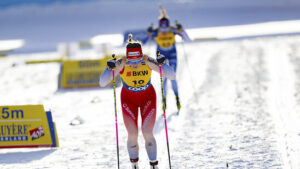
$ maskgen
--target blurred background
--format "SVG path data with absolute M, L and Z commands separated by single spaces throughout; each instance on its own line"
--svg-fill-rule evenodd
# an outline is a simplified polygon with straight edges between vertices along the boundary
M 160 14 L 156 3 L 161 3 L 166 10 L 172 24 L 177 20 L 183 25 L 185 29 L 214 27 L 234 25 L 241 25 L 274 21 L 293 20 L 300 19 L 300 1 L 294 0 L 226 0 L 124 0 L 24 0 L 0 0 L 0 40 L 5 40 L 20 39 L 24 40 L 24 45 L 14 52 L 21 53 L 28 53 L 46 51 L 56 51 L 59 43 L 63 43 L 86 42 L 95 36 L 101 34 L 122 34 L 126 31 L 130 30 L 145 29 L 152 23 L 157 26 L 157 19 Z

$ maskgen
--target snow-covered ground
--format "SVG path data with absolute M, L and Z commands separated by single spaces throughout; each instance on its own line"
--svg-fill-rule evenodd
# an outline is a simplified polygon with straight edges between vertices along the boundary
M 175 99 L 172 91 L 168 90 L 167 102 L 168 106 L 167 113 L 171 160 L 173 168 L 183 169 L 214 168 L 226 168 L 227 163 L 230 168 L 278 168 L 295 169 L 300 168 L 300 118 L 299 109 L 300 73 L 299 69 L 300 63 L 300 36 L 280 36 L 226 41 L 200 42 L 185 44 L 178 44 L 178 72 L 177 76 L 183 108 L 179 116 L 175 116 Z M 35 65 L 29 65 L 19 64 L 24 60 L 39 57 L 57 57 L 57 53 L 41 53 L 33 55 L 19 55 L 0 58 L 0 101 L 0 105 L 31 104 L 44 104 L 47 109 L 51 109 L 53 113 L 53 118 L 57 125 L 60 147 L 56 149 L 21 149 L 1 150 L 0 155 L 1 168 L 9 169 L 14 168 L 99 168 L 104 169 L 117 168 L 113 99 L 113 90 L 109 88 L 65 91 L 57 91 L 57 81 L 59 69 L 59 65 L 55 63 Z M 163 119 L 161 113 L 159 77 L 158 73 L 153 73 L 152 82 L 156 89 L 158 100 L 158 115 L 154 132 L 157 139 L 159 164 L 162 169 L 168 168 L 168 160 Z M 127 135 L 122 119 L 121 108 L 118 103 L 118 111 L 120 158 L 121 168 L 130 168 L 126 146 Z M 140 148 L 140 168 L 148 168 L 148 162 L 141 133 L 139 138 Z M 85 122 L 80 125 L 73 126 L 69 123 L 76 117 L 80 117 Z M 144 46 L 144 50 L 150 51 L 154 54 L 155 47 Z M 119 103 L 120 88 L 117 88 L 117 102 Z

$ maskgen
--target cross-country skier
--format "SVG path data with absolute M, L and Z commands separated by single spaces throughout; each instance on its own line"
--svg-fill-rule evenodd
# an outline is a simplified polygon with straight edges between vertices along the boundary
M 161 66 L 164 76 L 172 80 L 175 80 L 175 73 L 172 68 L 165 63 L 165 58 L 162 54 L 156 60 L 143 54 L 142 52 L 141 43 L 131 39 L 131 33 L 126 46 L 126 56 L 119 59 L 117 61 L 112 59 L 107 62 L 107 68 L 101 76 L 100 79 L 100 86 L 105 86 L 113 80 L 111 70 L 114 69 L 116 77 L 120 73 L 123 85 L 121 92 L 121 103 L 124 123 L 126 127 L 128 134 L 127 147 L 131 163 L 133 169 L 138 169 L 139 150 L 138 141 L 138 109 L 141 113 L 142 125 L 141 127 L 149 160 L 150 160 L 150 169 L 158 169 L 157 152 L 156 141 L 153 134 L 153 130 L 156 118 L 156 93 L 151 83 L 151 76 L 152 70 L 159 72 L 159 66 Z
M 153 25 L 150 26 L 147 31 L 150 41 L 154 38 L 157 44 L 157 50 L 166 57 L 167 62 L 174 70 L 176 73 L 177 63 L 177 55 L 175 43 L 175 35 L 177 34 L 181 36 L 185 41 L 190 41 L 189 37 L 187 35 L 184 30 L 183 31 L 182 25 L 177 22 L 176 23 L 176 28 L 170 25 L 168 16 L 166 15 L 166 11 L 159 4 L 161 15 L 159 18 L 159 27 L 155 29 L 153 29 Z M 178 111 L 180 110 L 181 106 L 179 97 L 177 81 L 175 80 L 171 80 L 172 88 L 174 93 L 176 97 L 176 102 Z M 167 92 L 166 88 L 167 84 L 167 79 L 165 78 L 164 77 L 163 82 L 165 98 Z

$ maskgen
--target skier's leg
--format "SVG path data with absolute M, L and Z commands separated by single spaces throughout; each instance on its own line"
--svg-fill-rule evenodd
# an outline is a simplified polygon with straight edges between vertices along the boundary
M 172 88 L 176 98 L 176 103 L 178 111 L 178 113 L 181 108 L 181 107 L 179 96 L 178 89 L 177 81 L 175 80 L 171 80 Z M 170 59 L 169 62 L 169 64 L 174 70 L 176 73 L 177 65 L 177 57 L 174 57 L 174 59 Z
M 177 81 L 175 80 L 171 80 L 172 88 L 175 95 L 178 96 L 178 88 Z M 176 58 L 174 59 L 169 60 L 169 64 L 173 69 L 176 73 L 177 65 L 177 63 Z
M 128 133 L 127 147 L 130 159 L 132 160 L 134 159 L 138 159 L 139 155 L 138 138 L 138 128 L 137 124 L 138 120 L 138 107 L 134 105 L 131 103 L 127 102 L 129 96 L 124 93 L 127 93 L 122 91 L 121 94 L 121 102 L 122 106 L 123 120 Z
M 167 78 L 163 77 L 163 86 L 164 92 L 164 96 L 166 99 L 167 87 Z
M 147 96 L 148 100 L 141 106 L 142 122 L 142 132 L 145 140 L 145 144 L 149 160 L 157 160 L 157 150 L 156 141 L 153 134 L 153 130 L 156 118 L 156 94 L 154 88 L 151 86 L 149 94 Z

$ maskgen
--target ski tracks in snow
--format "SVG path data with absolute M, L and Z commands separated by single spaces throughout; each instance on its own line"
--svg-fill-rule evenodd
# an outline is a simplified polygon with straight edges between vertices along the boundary
M 176 141 L 178 145 L 171 151 L 174 152 L 172 156 L 174 168 L 227 168 L 279 168 L 293 168 L 298 167 L 299 150 L 297 141 L 299 138 L 299 128 L 297 124 L 299 117 L 296 117 L 295 110 L 296 102 L 291 100 L 295 100 L 293 88 L 294 86 L 294 79 L 289 58 L 290 53 L 295 54 L 296 51 L 284 50 L 287 46 L 281 47 L 281 38 L 285 39 L 283 36 L 278 39 L 266 38 L 213 43 L 204 43 L 198 47 L 199 51 L 204 51 L 197 54 L 189 53 L 190 60 L 200 60 L 196 58 L 201 56 L 203 63 L 192 62 L 199 65 L 192 66 L 193 78 L 198 80 L 197 87 L 197 94 L 199 102 L 195 104 L 195 98 L 190 95 L 189 100 L 185 102 L 185 108 L 180 117 L 184 119 Z M 284 82 L 285 84 L 281 85 L 281 78 L 285 78 Z M 180 87 L 188 84 L 184 83 L 182 79 Z M 283 104 L 278 104 L 278 99 Z M 204 74 L 204 78 L 198 76 Z M 299 52 L 296 57 L 300 57 Z M 298 70 L 296 75 L 300 75 Z
M 289 37 L 280 37 L 260 38 L 244 40 L 191 43 L 184 46 L 189 63 L 186 63 L 180 54 L 180 47 L 178 45 L 179 61 L 177 78 L 182 106 L 182 110 L 179 116 L 173 115 L 176 110 L 175 98 L 169 86 L 167 116 L 172 168 L 176 169 L 223 168 L 281 168 L 300 168 L 299 160 L 300 156 L 300 105 L 300 49 L 300 36 L 291 36 Z M 0 88 L 5 97 L 1 98 L 2 104 L 28 104 L 41 103 L 53 110 L 54 121 L 56 122 L 60 141 L 60 148 L 53 150 L 4 150 L 1 154 L 2 168 L 117 168 L 117 163 L 115 126 L 112 97 L 112 90 L 106 89 L 95 91 L 91 90 L 55 93 L 58 65 L 53 64 L 29 66 L 24 64 L 14 67 L 8 66 L 19 58 L 7 58 L 2 60 L 0 71 L 3 75 Z M 160 83 L 158 74 L 153 74 L 152 82 L 156 89 L 158 101 L 157 122 L 155 129 L 155 136 L 157 140 L 159 165 L 160 169 L 169 168 L 164 127 L 161 108 Z M 126 145 L 127 134 L 122 119 L 121 107 L 118 106 L 119 139 L 121 168 L 126 168 L 130 166 Z M 145 150 L 143 137 L 139 131 L 140 159 L 140 165 L 141 169 L 149 167 L 147 155 Z M 70 126 L 69 121 L 78 115 L 86 122 L 80 125 Z M 117 103 L 120 103 L 120 88 L 117 88 Z M 23 93 L 21 97 L 15 97 L 17 93 Z M 185 70 L 186 65 L 190 67 L 190 71 Z M 96 96 L 101 98 L 95 102 Z M 191 90 L 195 87 L 196 91 Z
M 299 157 L 300 157 L 300 122 L 299 109 L 299 105 L 297 105 L 299 102 L 298 98 L 299 86 L 299 60 L 300 54 L 296 47 L 300 43 L 299 39 L 292 40 L 292 41 L 286 38 L 280 41 L 276 41 L 269 43 L 266 46 L 268 54 L 270 78 L 269 106 L 270 111 L 274 117 L 275 122 L 276 122 L 280 145 L 282 150 L 282 158 L 284 162 L 286 168 L 296 169 L 300 167 Z M 278 49 L 280 50 L 273 50 Z

